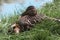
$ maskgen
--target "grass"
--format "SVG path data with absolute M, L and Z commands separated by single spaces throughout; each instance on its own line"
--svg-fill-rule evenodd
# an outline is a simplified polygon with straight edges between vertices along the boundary
M 55 21 L 46 19 L 42 20 L 41 22 L 36 24 L 34 27 L 35 28 L 33 28 L 29 31 L 22 32 L 19 34 L 12 34 L 14 35 L 10 34 L 7 34 L 7 30 L 10 24 L 14 22 L 18 19 L 19 15 L 15 15 L 8 18 L 9 17 L 7 17 L 1 20 L 3 21 L 0 23 L 0 40 L 60 40 L 60 22 Z M 40 9 L 38 9 L 38 13 L 42 13 L 50 17 L 59 18 L 60 18 L 60 13 L 59 15 L 60 11 L 60 0 L 54 0 L 54 2 L 50 4 L 47 4 L 46 2 L 46 6 L 45 6 Z

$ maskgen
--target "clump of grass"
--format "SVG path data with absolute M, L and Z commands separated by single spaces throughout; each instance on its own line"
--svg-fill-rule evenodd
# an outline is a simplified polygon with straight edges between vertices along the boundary
M 33 28 L 29 31 L 21 32 L 20 34 L 10 35 L 7 34 L 7 30 L 10 24 L 16 21 L 20 15 L 16 15 L 15 13 L 15 15 L 1 20 L 3 21 L 0 23 L 0 30 L 3 30 L 1 31 L 0 32 L 0 40 L 60 40 L 60 30 L 59 32 L 60 28 L 60 23 L 56 21 L 45 19 L 41 21 L 41 22 L 36 24 L 34 27 L 35 28 Z M 58 18 L 60 17 L 60 13 L 59 15 L 60 11 L 60 5 L 59 7 L 60 3 L 60 0 L 54 0 L 54 2 L 50 4 L 46 4 L 46 6 L 45 6 L 41 9 L 42 10 L 38 9 L 38 13 L 42 13 L 47 15 L 48 16 Z

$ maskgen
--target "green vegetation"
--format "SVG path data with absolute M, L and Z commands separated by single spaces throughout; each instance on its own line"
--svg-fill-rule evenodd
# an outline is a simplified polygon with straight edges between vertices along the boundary
M 19 34 L 12 34 L 14 35 L 10 34 L 8 36 L 7 32 L 7 28 L 8 30 L 9 25 L 17 20 L 19 15 L 15 15 L 8 18 L 4 19 L 2 19 L 2 22 L 0 24 L 0 40 L 60 40 L 60 22 L 55 21 L 46 19 L 41 21 L 41 23 L 37 23 L 34 27 L 35 28 L 33 28 L 29 31 L 22 32 Z M 42 13 L 45 14 L 50 17 L 59 18 L 60 16 L 59 12 L 60 14 L 60 0 L 54 0 L 54 2 L 50 4 L 47 4 L 46 2 L 46 7 L 45 5 L 42 9 L 38 9 L 38 13 Z

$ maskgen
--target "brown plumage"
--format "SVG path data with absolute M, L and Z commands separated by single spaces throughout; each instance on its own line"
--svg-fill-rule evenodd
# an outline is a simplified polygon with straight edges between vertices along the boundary
M 33 6 L 29 6 L 24 13 L 21 14 L 21 16 L 30 15 L 28 16 L 33 16 L 37 14 L 36 8 Z
M 11 25 L 12 30 L 10 31 L 17 33 L 21 32 L 22 31 L 30 30 L 34 25 L 35 24 L 38 22 L 40 22 L 45 19 L 46 19 L 46 18 L 51 20 L 60 21 L 60 20 L 55 18 L 49 17 L 43 14 L 38 14 L 34 6 L 29 6 L 24 13 L 21 13 L 23 14 L 19 17 L 17 22 Z

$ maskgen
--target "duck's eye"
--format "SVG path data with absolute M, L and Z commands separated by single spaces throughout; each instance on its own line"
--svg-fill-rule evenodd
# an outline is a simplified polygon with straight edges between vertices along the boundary
M 15 29 L 15 26 L 12 28 Z

